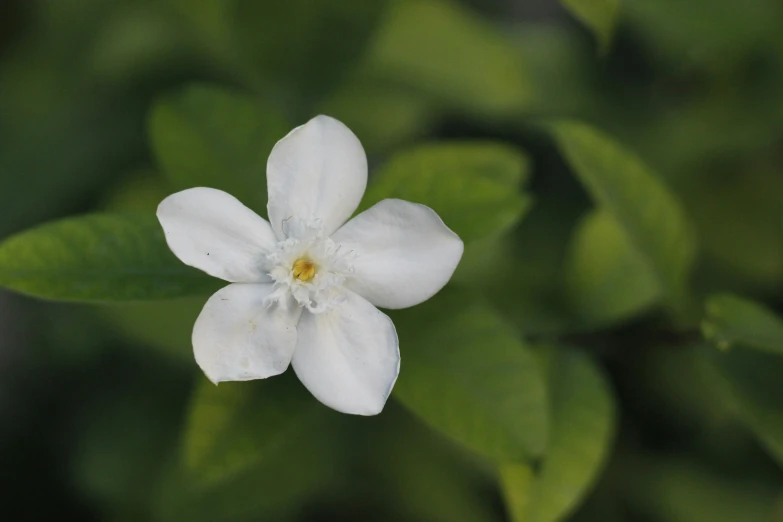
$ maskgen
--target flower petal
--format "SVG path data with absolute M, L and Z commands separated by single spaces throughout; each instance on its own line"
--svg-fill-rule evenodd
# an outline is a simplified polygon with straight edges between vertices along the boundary
M 292 131 L 275 145 L 268 160 L 267 169 L 268 192 L 269 196 L 268 211 L 271 224 L 279 239 L 284 239 L 283 223 L 292 218 L 306 222 L 315 219 L 321 219 L 326 234 L 330 235 L 351 216 L 359 204 L 367 184 L 367 159 L 361 144 L 355 135 L 342 123 L 331 117 L 320 115 Z
M 157 216 L 164 230 L 169 247 L 182 262 L 226 281 L 248 283 L 272 281 L 266 274 L 266 254 L 274 248 L 276 239 L 268 222 L 256 214 L 231 195 L 216 189 L 198 187 L 176 193 L 163 200 L 158 207 Z
M 306 388 L 322 403 L 340 412 L 361 415 L 375 415 L 381 411 L 398 376 L 400 360 L 397 335 L 392 321 L 385 315 L 360 296 L 346 290 L 346 300 L 326 312 L 319 314 L 304 312 L 299 324 L 297 344 L 292 363 L 295 372 Z
M 266 307 L 265 299 L 273 290 L 273 284 L 231 284 L 216 292 L 206 303 L 195 324 L 192 339 L 196 361 L 209 379 L 216 384 L 225 381 L 241 381 L 266 378 L 284 372 L 289 364 L 296 345 L 296 325 L 301 314 L 301 307 L 291 306 L 285 309 L 276 304 L 270 307 Z
M 378 307 L 394 309 L 409 307 L 421 303 L 434 295 L 449 281 L 461 258 L 464 247 L 459 237 L 448 228 L 433 210 L 426 206 L 397 199 L 386 199 L 358 215 L 334 234 L 331 238 L 344 249 L 355 251 L 354 272 L 346 282 L 346 286 Z

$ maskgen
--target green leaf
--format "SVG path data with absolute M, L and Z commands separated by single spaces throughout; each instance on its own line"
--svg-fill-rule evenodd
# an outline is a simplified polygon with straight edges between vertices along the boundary
M 705 374 L 710 381 L 712 388 L 736 415 L 757 437 L 779 464 L 783 465 L 783 391 L 783 359 L 777 355 L 752 350 L 733 349 L 725 351 L 710 350 L 703 358 Z
M 494 27 L 457 3 L 446 0 L 398 0 L 393 3 L 371 51 L 368 61 L 369 72 L 373 75 L 409 86 L 431 96 L 433 100 L 456 110 L 507 118 L 509 114 L 525 108 L 531 95 L 531 86 L 518 52 L 514 45 Z
M 217 284 L 215 280 L 177 260 L 167 246 L 162 229 L 153 214 L 92 214 L 45 224 L 13 236 L 0 244 L 0 286 L 37 297 L 74 301 L 119 301 L 166 298 L 208 293 L 216 289 Z
M 361 424 L 371 430 L 369 437 L 370 443 L 363 447 L 365 452 L 355 457 L 370 472 L 361 474 L 362 483 L 366 485 L 377 474 L 377 479 L 369 487 L 386 498 L 390 508 L 389 520 L 417 520 L 431 522 L 498 522 L 502 520 L 493 504 L 486 501 L 486 489 L 491 486 L 490 469 L 472 453 L 444 439 L 442 435 L 430 429 L 393 401 L 374 419 L 362 418 Z M 346 423 L 346 432 L 355 433 L 357 427 Z
M 225 480 L 274 455 L 285 442 L 304 431 L 320 409 L 318 403 L 307 394 L 293 377 L 286 375 L 266 380 L 247 382 L 226 382 L 216 386 L 205 378 L 201 379 L 192 397 L 183 440 L 183 466 L 201 482 L 212 483 Z
M 573 318 L 565 297 L 563 274 L 569 239 L 583 211 L 574 197 L 562 191 L 560 181 L 555 181 L 553 190 L 537 190 L 535 205 L 522 222 L 507 234 L 486 238 L 467 244 L 461 261 L 453 277 L 454 283 L 477 291 L 492 304 L 510 324 L 518 328 L 524 335 L 553 337 L 578 329 L 579 323 Z
M 276 141 L 284 137 L 290 129 L 284 118 L 272 108 L 264 107 L 261 102 L 248 96 L 209 86 L 192 85 L 177 93 L 158 100 L 151 111 L 149 125 L 152 147 L 161 169 L 176 189 L 204 186 L 227 191 L 264 216 L 267 201 L 265 176 L 267 159 Z
M 191 368 L 193 363 L 193 351 L 191 337 L 194 324 L 208 298 L 206 294 L 203 296 L 166 300 L 125 303 L 101 308 L 103 318 L 124 338 L 151 348 L 171 361 L 186 364 Z
M 368 156 L 387 152 L 420 136 L 433 124 L 433 110 L 422 95 L 381 82 L 374 82 L 363 78 L 352 82 L 340 89 L 325 101 L 318 112 L 337 118 L 352 130 L 359 137 Z
M 160 202 L 173 192 L 169 182 L 157 173 L 144 170 L 132 172 L 124 176 L 122 180 L 110 188 L 104 195 L 100 210 L 112 213 L 147 213 L 154 214 Z
M 510 146 L 489 142 L 453 142 L 423 145 L 395 155 L 376 173 L 360 207 L 365 209 L 386 198 L 398 198 L 426 205 L 435 210 L 447 226 L 456 232 L 465 242 L 502 232 L 515 224 L 530 206 L 531 199 L 519 191 L 527 177 L 529 161 L 523 153 Z
M 678 458 L 656 454 L 639 459 L 627 473 L 628 481 L 624 489 L 631 490 L 626 501 L 634 507 L 634 512 L 639 512 L 637 520 L 652 520 L 663 522 L 707 521 L 712 522 L 734 522 L 741 520 L 764 522 L 776 522 L 780 521 L 779 502 L 779 482 L 767 480 L 746 471 L 721 473 L 714 464 L 710 466 L 691 457 L 682 456 Z
M 477 452 L 499 461 L 525 462 L 543 453 L 547 435 L 546 395 L 539 367 L 534 356 L 507 324 L 491 309 L 471 295 L 454 290 L 444 290 L 434 298 L 412 310 L 396 312 L 392 314 L 400 339 L 403 367 L 394 390 L 395 396 L 407 407 L 433 427 Z
M 231 8 L 234 0 L 164 0 L 160 3 L 163 10 L 173 15 L 188 29 L 196 43 L 204 47 L 207 52 L 219 55 L 227 50 L 231 44 L 232 29 L 231 24 Z
M 532 467 L 522 464 L 504 464 L 499 467 L 499 474 L 501 489 L 509 516 L 510 520 L 514 522 L 527 522 L 530 505 L 530 500 L 531 488 L 533 484 L 534 475 Z
M 594 32 L 602 52 L 606 52 L 611 42 L 620 6 L 620 0 L 561 0 L 561 3 Z
M 687 283 L 695 257 L 695 240 L 690 223 L 681 206 L 674 196 L 647 167 L 641 160 L 612 139 L 599 131 L 582 123 L 561 121 L 553 124 L 551 128 L 557 142 L 575 173 L 600 207 L 611 215 L 626 234 L 629 240 L 645 261 L 673 307 L 683 309 L 688 302 Z
M 323 407 L 306 392 L 290 371 L 282 375 L 261 381 L 221 383 L 218 387 L 201 378 L 192 395 L 182 440 L 182 452 L 159 487 L 155 506 L 156 520 L 176 522 L 181 520 L 204 521 L 286 520 L 291 513 L 299 511 L 309 492 L 316 488 L 320 490 L 336 475 L 338 453 L 335 449 L 335 432 L 332 422 L 340 417 Z
M 582 323 L 592 326 L 604 326 L 630 317 L 655 303 L 661 294 L 660 287 L 639 253 L 633 248 L 624 232 L 610 214 L 603 210 L 595 210 L 586 216 L 577 228 L 566 263 L 566 290 L 574 314 Z
M 314 100 L 326 94 L 352 70 L 365 53 L 368 43 L 386 8 L 386 1 L 345 0 L 338 2 L 314 2 L 310 0 L 289 0 L 285 2 L 259 2 L 255 0 L 236 0 L 234 23 L 238 42 L 268 88 L 278 87 L 280 96 L 292 96 Z
M 714 342 L 721 348 L 728 348 L 732 345 L 737 344 L 783 355 L 783 320 L 763 306 L 752 301 L 728 294 L 712 295 L 706 302 L 706 317 L 701 325 L 706 338 Z
M 615 408 L 611 391 L 602 373 L 585 353 L 573 350 L 558 350 L 550 364 L 550 382 L 551 404 L 550 435 L 547 452 L 530 489 L 530 506 L 527 517 L 515 520 L 534 522 L 550 522 L 563 519 L 576 508 L 597 479 L 607 459 L 615 427 Z

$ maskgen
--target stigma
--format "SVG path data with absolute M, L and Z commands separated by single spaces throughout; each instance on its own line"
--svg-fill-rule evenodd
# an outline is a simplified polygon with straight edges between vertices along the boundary
M 302 282 L 308 282 L 313 278 L 316 272 L 316 267 L 314 263 L 308 259 L 300 258 L 294 262 L 292 269 L 292 273 L 295 278 Z

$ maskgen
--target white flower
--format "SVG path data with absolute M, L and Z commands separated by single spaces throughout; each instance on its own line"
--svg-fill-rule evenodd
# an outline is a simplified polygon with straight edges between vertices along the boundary
M 387 198 L 346 223 L 359 204 L 367 184 L 367 159 L 359 140 L 344 124 L 328 116 L 319 116 L 290 132 L 272 150 L 267 167 L 269 223 L 227 193 L 209 188 L 193 188 L 168 196 L 156 210 L 172 252 L 183 262 L 232 283 L 211 296 L 195 323 L 192 338 L 196 362 L 213 383 L 262 379 L 284 372 L 290 363 L 303 384 L 322 403 L 341 412 L 371 416 L 381 411 L 398 376 L 400 360 L 397 335 L 392 321 L 375 306 L 392 309 L 409 307 L 429 299 L 449 281 L 463 253 L 463 243 L 428 206 Z

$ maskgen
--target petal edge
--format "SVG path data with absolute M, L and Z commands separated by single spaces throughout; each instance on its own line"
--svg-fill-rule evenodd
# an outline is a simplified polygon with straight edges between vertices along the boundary
M 355 251 L 357 256 L 354 262 L 354 273 L 346 283 L 347 287 L 377 306 L 390 309 L 406 308 L 420 303 L 432 297 L 448 283 L 461 259 L 464 249 L 463 241 L 446 226 L 437 213 L 427 206 L 397 199 L 386 199 L 355 217 L 333 235 L 332 239 L 346 249 Z
M 292 362 L 292 366 L 303 385 L 321 402 L 331 408 L 344 413 L 368 416 L 377 414 L 381 412 L 392 390 L 400 369 L 399 341 L 393 323 L 388 317 L 363 298 L 346 289 L 346 301 L 322 314 L 304 313 L 299 323 L 297 343 Z

